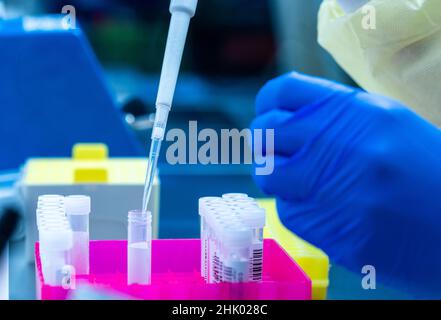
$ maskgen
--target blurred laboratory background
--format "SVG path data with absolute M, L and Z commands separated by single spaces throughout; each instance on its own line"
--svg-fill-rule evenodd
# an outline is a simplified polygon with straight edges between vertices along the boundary
M 181 128 L 188 132 L 188 120 L 198 120 L 198 129 L 247 128 L 254 117 L 254 98 L 260 87 L 271 78 L 294 69 L 303 72 L 345 82 L 351 81 L 316 41 L 316 16 L 321 0 L 204 0 L 199 2 L 197 17 L 192 21 L 168 128 Z M 116 105 L 125 124 L 134 132 L 143 151 L 135 150 L 132 155 L 144 155 L 149 145 L 151 123 L 169 22 L 168 1 L 158 0 L 73 0 L 67 3 L 75 8 L 76 21 L 84 31 L 104 71 L 106 80 L 116 101 Z M 198 227 L 195 213 L 198 197 L 209 194 L 218 194 L 230 191 L 232 185 L 236 186 L 238 192 L 247 192 L 255 197 L 261 195 L 250 177 L 250 165 L 183 165 L 173 166 L 166 164 L 163 151 L 159 166 L 161 182 L 161 214 L 160 237 L 176 236 L 189 237 L 197 235 Z M 6 17 L 11 18 L 26 15 L 59 14 L 67 2 L 59 0 L 5 1 Z M 52 148 L 32 149 L 27 156 L 69 156 L 70 146 L 57 146 L 55 141 L 46 141 Z M 12 169 L 26 159 L 18 159 L 16 163 L 0 160 L 0 170 Z M 167 201 L 168 190 L 175 190 L 173 201 Z M 41 122 L 39 130 L 49 130 Z
M 127 132 L 127 140 L 122 139 L 118 130 L 123 130 L 114 124 L 115 118 L 107 115 L 105 109 L 99 107 L 102 101 L 93 97 L 100 88 L 93 85 L 88 74 L 76 74 L 74 91 L 88 85 L 91 89 L 82 97 L 95 101 L 89 105 L 74 95 L 62 97 L 59 81 L 50 84 L 28 83 L 26 89 L 31 86 L 37 89 L 28 96 L 23 91 L 21 99 L 30 99 L 38 110 L 20 112 L 19 107 L 6 105 L 0 99 L 0 123 L 7 120 L 0 129 L 0 190 L 12 185 L 20 167 L 31 157 L 70 157 L 73 142 L 104 142 L 109 144 L 110 156 L 125 156 L 138 157 L 147 156 L 156 96 L 169 23 L 169 1 L 160 0 L 7 0 L 0 14 L 9 19 L 17 17 L 61 13 L 64 5 L 72 5 L 75 9 L 76 22 L 83 31 L 102 68 L 103 76 L 113 98 L 114 111 Z M 348 77 L 317 43 L 316 27 L 318 10 L 321 0 L 199 0 L 196 18 L 192 20 L 168 127 L 188 131 L 189 120 L 198 120 L 198 129 L 247 128 L 254 117 L 254 99 L 260 87 L 268 80 L 282 73 L 294 70 L 354 85 Z M 199 233 L 198 200 L 202 196 L 223 194 L 229 192 L 244 192 L 253 197 L 264 197 L 251 178 L 251 165 L 170 165 L 165 160 L 166 142 L 158 165 L 161 184 L 159 238 L 186 238 L 197 237 Z M 0 63 L 0 97 L 14 101 L 4 90 L 12 83 L 2 75 L 10 71 L 8 64 Z M 352 282 L 336 277 L 334 283 L 340 286 L 340 292 L 360 291 L 357 278 Z M 11 286 L 11 294 L 16 298 L 29 298 L 29 294 Z M 47 59 L 54 59 L 56 48 L 47 51 Z M 33 281 L 25 274 L 19 281 Z M 33 61 L 29 61 L 29 68 L 35 73 Z M 61 119 L 76 119 L 80 124 Z M 70 103 L 75 100 L 78 105 L 72 107 Z M 47 110 L 52 106 L 57 106 L 57 110 Z M 19 263 L 16 256 L 11 263 Z M 26 46 L 19 53 L 25 54 Z M 74 65 L 78 61 L 66 61 Z M 45 95 L 40 94 L 43 85 Z M 11 250 L 18 250 L 13 244 Z

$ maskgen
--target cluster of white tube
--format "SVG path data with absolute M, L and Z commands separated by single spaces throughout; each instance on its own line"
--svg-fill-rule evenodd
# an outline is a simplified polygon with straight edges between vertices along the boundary
M 259 206 L 254 199 L 245 194 L 231 193 L 218 197 L 206 197 L 199 199 L 199 213 L 201 220 L 201 276 L 209 283 L 215 283 L 228 282 L 232 283 L 245 282 L 254 282 L 262 280 L 263 260 L 263 229 L 265 225 L 265 210 Z
M 65 197 L 61 195 L 43 195 L 38 198 L 36 214 L 36 219 L 39 236 L 40 259 L 41 259 L 43 275 L 46 284 L 54 286 L 62 286 L 66 285 L 72 275 L 89 274 L 89 227 L 90 197 L 86 196 L 71 196 Z

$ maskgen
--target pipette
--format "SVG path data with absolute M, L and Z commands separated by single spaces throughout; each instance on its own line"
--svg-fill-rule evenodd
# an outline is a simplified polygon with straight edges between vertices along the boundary
M 162 140 L 164 139 L 165 131 L 169 112 L 171 108 L 175 89 L 190 21 L 194 15 L 196 10 L 198 0 L 171 0 L 170 8 L 171 18 L 159 85 L 156 102 L 156 113 L 151 138 L 151 142 L 147 172 L 144 191 L 142 211 L 146 212 L 150 197 L 158 160 Z

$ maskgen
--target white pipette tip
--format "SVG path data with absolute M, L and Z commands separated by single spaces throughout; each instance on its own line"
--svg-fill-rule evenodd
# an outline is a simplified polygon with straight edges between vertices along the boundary
M 179 11 L 183 12 L 187 12 L 190 17 L 194 17 L 196 9 L 198 1 L 199 0 L 171 0 L 170 7 L 170 11 L 173 15 L 173 13 Z

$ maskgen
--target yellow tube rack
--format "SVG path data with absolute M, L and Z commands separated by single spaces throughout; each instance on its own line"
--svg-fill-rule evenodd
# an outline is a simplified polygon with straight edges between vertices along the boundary
M 322 300 L 326 299 L 329 282 L 329 257 L 321 250 L 305 241 L 293 233 L 284 226 L 279 219 L 274 199 L 259 199 L 258 202 L 260 206 L 266 209 L 267 213 L 267 218 L 265 232 L 265 238 L 271 238 L 276 240 L 287 252 L 301 267 L 307 274 L 310 278 L 312 282 L 312 300 Z

